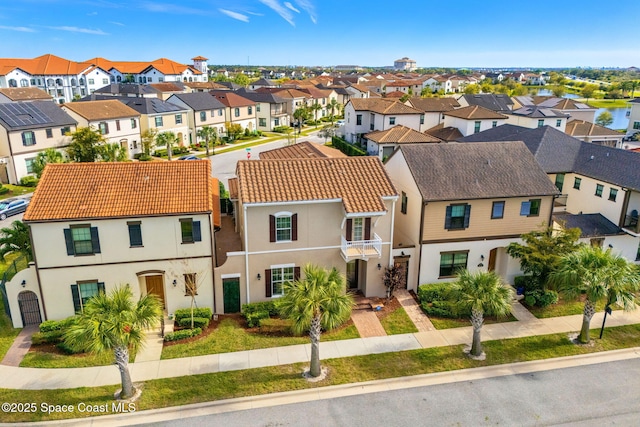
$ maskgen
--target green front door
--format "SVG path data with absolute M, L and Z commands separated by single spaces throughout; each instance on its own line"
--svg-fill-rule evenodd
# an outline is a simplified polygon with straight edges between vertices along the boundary
M 223 280 L 223 289 L 224 309 L 224 313 L 235 313 L 240 312 L 240 287 L 239 278 L 227 278 Z

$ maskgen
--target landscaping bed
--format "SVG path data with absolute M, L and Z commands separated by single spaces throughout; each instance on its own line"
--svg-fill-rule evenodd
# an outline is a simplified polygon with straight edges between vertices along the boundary
M 559 298 L 557 303 L 544 307 L 531 307 L 527 305 L 522 305 L 526 308 L 537 318 L 545 318 L 565 316 L 583 314 L 584 306 L 584 296 L 573 301 L 564 299 L 562 295 Z M 596 305 L 596 312 L 604 310 L 604 302 L 598 302 Z

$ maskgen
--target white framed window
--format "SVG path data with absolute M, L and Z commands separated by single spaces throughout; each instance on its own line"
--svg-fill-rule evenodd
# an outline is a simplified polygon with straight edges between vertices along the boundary
M 294 281 L 295 264 L 286 264 L 284 265 L 273 265 L 270 267 L 271 273 L 271 297 L 279 297 L 284 294 L 283 289 L 284 283 Z

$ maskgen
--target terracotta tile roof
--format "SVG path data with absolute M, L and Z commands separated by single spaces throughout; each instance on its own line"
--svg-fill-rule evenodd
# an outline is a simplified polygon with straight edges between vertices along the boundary
M 234 107 L 252 106 L 256 104 L 255 102 L 241 96 L 233 92 L 227 91 L 216 90 L 210 92 L 215 98 L 227 107 L 235 108 Z
M 360 84 L 352 84 L 349 86 L 361 92 L 366 93 L 370 91 L 368 87 Z
M 397 90 L 392 92 L 386 93 L 384 97 L 389 98 L 401 98 L 407 94 L 403 92 Z
M 191 58 L 191 60 L 204 61 L 208 60 L 209 59 L 202 56 L 197 56 L 193 58 Z
M 161 83 L 153 83 L 148 85 L 152 87 L 158 91 L 163 92 L 183 92 L 184 89 L 177 84 L 173 82 L 165 82 Z
M 238 178 L 240 200 L 244 203 L 269 203 L 320 200 L 341 200 L 346 213 L 387 212 L 382 197 L 397 197 L 397 193 L 379 158 L 371 156 L 323 159 L 261 160 L 257 161 L 245 160 L 238 161 L 236 171 Z
M 53 98 L 48 93 L 38 88 L 32 87 L 28 87 L 24 88 L 0 88 L 0 93 L 2 94 L 12 101 L 50 100 Z
M 422 82 L 418 80 L 414 80 L 404 79 L 402 80 L 397 80 L 393 82 L 387 83 L 386 87 L 402 87 L 417 86 L 421 86 Z
M 213 220 L 213 224 L 215 228 L 221 228 L 221 218 L 220 195 L 219 179 L 212 177 L 210 178 L 211 200 L 212 214 Z
M 181 74 L 189 68 L 193 73 L 199 75 L 203 73 L 198 70 L 193 67 L 194 66 L 181 64 L 166 58 L 161 58 L 150 62 L 152 63 L 147 63 L 147 68 L 154 68 L 166 75 L 174 75 Z
M 367 139 L 379 143 L 400 143 L 398 144 L 407 143 L 439 143 L 444 141 L 431 135 L 419 132 L 415 130 L 402 125 L 397 125 L 387 130 L 370 132 L 363 136 Z
M 194 89 L 226 89 L 226 87 L 225 86 L 215 82 L 184 82 L 183 84 L 188 87 Z
M 299 89 L 302 92 L 308 93 L 313 98 L 319 99 L 322 98 L 328 98 L 333 90 L 325 90 L 319 89 L 314 86 L 306 86 Z
M 262 160 L 287 159 L 304 158 L 326 158 L 347 157 L 342 152 L 336 149 L 307 141 L 304 141 L 291 145 L 262 152 L 258 156 Z
M 310 94 L 303 92 L 297 89 L 292 89 L 270 88 L 260 88 L 255 91 L 260 92 L 271 92 L 283 98 L 291 99 L 298 98 L 307 98 L 305 99 L 312 98 Z
M 33 222 L 67 220 L 172 215 L 214 212 L 220 205 L 213 205 L 211 171 L 211 166 L 208 160 L 194 161 L 152 162 L 112 162 L 49 164 L 46 166 L 33 198 L 24 216 L 24 220 Z M 181 186 L 177 192 L 176 184 L 186 182 L 190 184 Z
M 608 128 L 589 122 L 582 120 L 572 120 L 567 122 L 565 132 L 569 135 L 576 137 L 587 136 L 600 136 L 623 137 L 624 134 Z
M 237 200 L 239 195 L 238 182 L 238 178 L 229 178 L 228 181 L 228 186 L 229 198 L 232 200 Z
M 100 100 L 96 101 L 89 101 L 65 103 L 62 107 L 63 109 L 67 109 L 76 113 L 89 121 L 100 120 L 134 117 L 139 117 L 140 115 L 137 111 L 117 100 Z
M 448 142 L 455 141 L 463 136 L 459 129 L 455 127 L 444 127 L 444 123 L 442 123 L 425 131 L 425 133 L 442 140 Z
M 78 74 L 91 65 L 89 64 L 82 64 L 49 54 L 30 59 L 14 58 L 0 58 L 0 68 L 9 71 L 16 68 L 23 70 L 32 75 L 69 75 Z
M 507 116 L 486 108 L 480 106 L 474 105 L 453 110 L 443 113 L 449 116 L 470 120 L 491 119 L 507 119 Z
M 422 114 L 422 112 L 412 107 L 406 105 L 396 100 L 391 100 L 379 98 L 374 99 L 370 98 L 354 98 L 349 101 L 353 106 L 356 111 L 371 111 L 380 114 Z
M 426 112 L 441 112 L 450 111 L 460 107 L 459 103 L 455 98 L 449 97 L 443 98 L 412 98 L 408 100 L 411 106 L 419 110 Z

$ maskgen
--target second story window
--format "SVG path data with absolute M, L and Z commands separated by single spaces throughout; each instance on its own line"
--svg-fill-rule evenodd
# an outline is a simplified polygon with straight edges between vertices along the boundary
M 455 204 L 455 205 L 446 206 L 445 229 L 450 230 L 454 230 L 465 229 L 469 227 L 470 214 L 471 206 L 468 204 Z
M 407 208 L 408 200 L 407 196 L 405 192 L 402 192 L 401 199 L 401 213 L 406 214 L 407 212 Z
M 109 133 L 108 128 L 108 124 L 105 122 L 100 122 L 98 126 L 99 128 L 100 133 L 103 135 L 105 135 Z
M 480 131 L 481 125 L 481 121 L 475 121 L 474 124 L 474 133 L 479 133 Z
M 346 224 L 346 231 L 345 236 L 347 241 L 354 241 L 371 240 L 371 218 L 369 217 L 367 218 L 351 218 L 347 219 Z
M 26 131 L 22 133 L 22 138 L 23 146 L 31 146 L 36 144 L 36 142 L 35 135 L 33 131 Z
M 362 116 L 361 114 L 357 114 L 356 117 L 356 125 L 362 125 Z
M 47 128 L 46 131 L 46 136 L 48 139 L 53 137 L 53 130 L 51 128 Z
M 395 125 L 396 123 L 396 117 L 389 117 L 389 125 Z
M 182 115 L 180 114 L 176 114 L 175 117 L 175 125 L 182 124 Z M 205 115 L 206 117 L 206 112 Z
M 561 127 L 562 121 L 561 119 L 557 119 L 556 122 L 556 127 Z
M 141 230 L 141 222 L 137 221 L 138 222 L 127 222 L 130 243 L 130 247 L 141 247 L 143 246 Z
M 202 111 L 204 112 L 200 112 L 200 121 L 202 122 L 206 121 L 206 112 Z
M 297 214 L 293 214 L 289 212 L 281 212 L 269 216 L 270 242 L 288 242 L 297 240 Z
M 492 128 L 498 127 L 497 126 L 497 124 L 498 122 L 494 120 L 493 122 L 492 120 Z
M 121 129 L 120 124 L 120 120 L 115 120 L 116 128 L 117 131 L 120 131 Z
M 238 108 L 234 108 L 234 115 L 235 117 L 239 117 L 240 115 L 240 109 Z
M 155 117 L 155 126 L 158 127 L 162 127 L 163 125 L 163 118 L 162 116 L 159 116 Z
M 613 188 L 610 188 L 609 201 L 614 201 L 615 203 L 617 196 L 618 190 Z
M 581 185 L 581 178 L 577 177 L 574 178 L 574 183 L 573 188 L 579 190 Z
M 136 119 L 132 118 L 131 121 L 131 128 L 133 129 L 137 128 L 137 123 Z
M 604 186 L 600 184 L 597 184 L 596 187 L 595 196 L 600 197 L 602 197 L 602 193 L 603 193 Z
M 247 110 L 248 114 L 248 115 L 252 115 L 253 114 L 253 110 L 252 106 L 248 106 Z
M 541 199 L 533 199 L 526 201 L 521 202 L 521 207 L 520 216 L 528 216 L 530 217 L 535 216 L 539 216 L 540 213 Z
M 200 221 L 193 221 L 190 217 L 185 219 L 180 219 L 182 243 L 192 243 L 201 241 L 201 232 Z
M 89 225 L 76 225 L 64 230 L 65 242 L 68 255 L 92 255 L 101 252 L 98 231 L 98 227 L 92 227 Z
M 503 201 L 494 201 L 492 205 L 492 210 L 491 219 L 502 219 L 504 216 L 504 212 L 505 202 Z
M 543 127 L 544 125 L 544 119 L 539 119 L 538 122 L 538 127 Z

